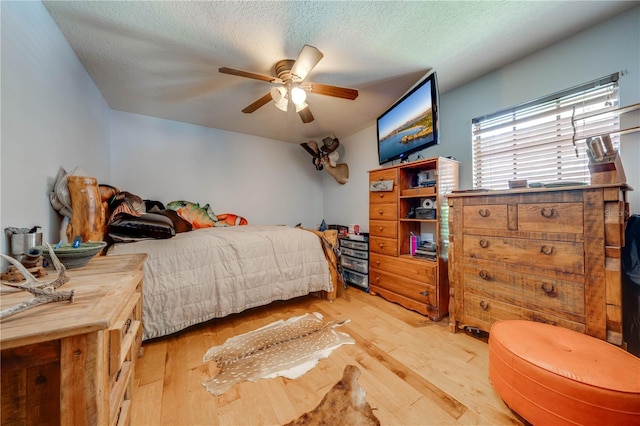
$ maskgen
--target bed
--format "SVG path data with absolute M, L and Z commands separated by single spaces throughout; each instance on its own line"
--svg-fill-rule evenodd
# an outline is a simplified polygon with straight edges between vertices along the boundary
M 335 298 L 338 280 L 337 259 L 333 249 L 337 244 L 337 230 L 327 230 L 322 232 L 298 227 L 249 225 L 245 218 L 229 213 L 216 215 L 210 206 L 182 200 L 170 202 L 166 205 L 158 201 L 152 201 L 110 185 L 98 184 L 97 179 L 85 176 L 75 169 L 70 174 L 60 167 L 50 199 L 53 207 L 68 220 L 62 224 L 68 239 L 79 236 L 85 241 L 105 240 L 109 245 L 106 255 L 146 253 L 143 282 L 143 340 L 166 336 L 196 324 L 273 302 L 319 292 L 330 300 Z
M 178 234 L 168 239 L 155 239 L 113 244 L 106 255 L 117 255 L 135 253 L 148 253 L 144 269 L 143 300 L 143 340 L 164 336 L 184 329 L 192 325 L 270 303 L 276 300 L 285 300 L 315 292 L 322 291 L 327 299 L 335 298 L 337 275 L 334 271 L 336 258 L 331 251 L 331 240 L 335 235 L 285 226 L 259 226 L 249 225 L 198 229 Z

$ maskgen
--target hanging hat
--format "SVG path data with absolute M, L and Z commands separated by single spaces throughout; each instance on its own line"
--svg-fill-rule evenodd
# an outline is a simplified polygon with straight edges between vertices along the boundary
M 330 153 L 336 150 L 339 146 L 339 141 L 335 136 L 333 137 L 327 137 L 323 139 L 323 145 L 320 149 L 325 153 Z

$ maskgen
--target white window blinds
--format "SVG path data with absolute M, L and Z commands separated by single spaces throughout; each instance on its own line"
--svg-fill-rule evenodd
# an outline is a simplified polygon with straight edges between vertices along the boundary
M 526 179 L 530 182 L 552 183 L 560 180 L 590 182 L 585 142 L 586 137 L 607 134 L 619 129 L 619 117 L 605 114 L 593 116 L 595 112 L 606 111 L 618 107 L 618 73 L 610 76 L 499 112 L 472 120 L 473 188 L 500 189 L 508 188 L 508 181 L 514 179 Z M 616 149 L 619 143 L 619 135 L 610 137 Z

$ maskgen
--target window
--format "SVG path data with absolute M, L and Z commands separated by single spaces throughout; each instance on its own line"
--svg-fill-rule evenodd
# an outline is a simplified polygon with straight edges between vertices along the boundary
M 590 182 L 585 141 L 587 137 L 611 133 L 619 129 L 619 117 L 605 114 L 595 117 L 590 117 L 596 112 L 604 112 L 619 106 L 617 73 L 610 76 L 489 115 L 472 119 L 473 188 L 502 189 L 508 188 L 508 181 L 514 179 L 526 179 L 530 182 L 552 183 L 559 181 L 571 181 Z M 619 142 L 619 136 L 612 134 L 611 139 L 617 150 Z

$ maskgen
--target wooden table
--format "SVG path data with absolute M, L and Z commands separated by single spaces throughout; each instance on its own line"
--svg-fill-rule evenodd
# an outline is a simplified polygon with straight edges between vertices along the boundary
M 128 423 L 133 390 L 132 382 L 134 365 L 140 348 L 142 332 L 142 270 L 147 254 L 96 257 L 84 267 L 67 271 L 70 279 L 60 290 L 75 290 L 74 301 L 47 304 L 27 310 L 3 320 L 0 326 L 0 337 L 2 386 L 1 425 L 15 424 L 110 425 Z M 32 297 L 28 292 L 4 293 L 0 300 L 0 308 L 7 308 Z

